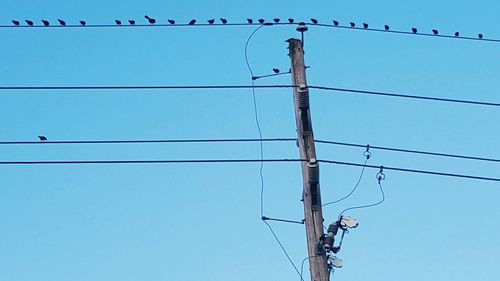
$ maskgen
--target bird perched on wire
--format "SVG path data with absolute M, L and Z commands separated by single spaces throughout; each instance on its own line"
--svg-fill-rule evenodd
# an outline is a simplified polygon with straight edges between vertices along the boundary
M 64 20 L 60 19 L 58 19 L 59 24 L 62 26 L 66 26 L 66 22 Z
M 275 74 L 279 74 L 280 72 L 280 70 L 276 68 L 274 68 L 272 69 Z
M 279 23 L 280 21 L 280 19 L 279 18 L 275 18 L 272 20 L 276 23 Z
M 214 24 L 215 23 L 215 19 L 211 19 L 207 20 L 208 24 Z
M 415 33 L 417 33 L 417 28 L 412 28 L 412 32 Z
M 318 20 L 313 18 L 310 19 L 313 24 L 318 24 Z
M 433 29 L 432 31 L 434 35 L 438 35 L 439 32 L 437 31 L 439 30 Z
M 34 24 L 34 22 L 30 20 L 26 20 L 24 21 L 28 24 L 26 25 L 33 26 Z
M 340 25 L 339 24 L 339 22 L 335 20 L 333 20 L 333 24 L 336 26 Z
M 368 28 L 368 24 L 367 23 L 363 23 L 363 26 L 366 30 Z
M 458 32 L 456 32 L 454 33 L 455 37 L 461 36 L 460 35 L 460 33 Z
M 115 24 L 117 25 L 121 25 L 122 23 L 122 21 L 117 19 L 115 19 Z
M 384 25 L 384 29 L 387 31 L 391 28 L 387 25 Z
M 294 19 L 293 18 L 289 18 L 288 21 L 290 23 L 294 23 Z
M 47 137 L 42 135 L 37 137 L 39 138 L 39 140 L 43 142 L 46 141 L 47 141 Z
M 176 23 L 175 20 L 170 19 L 166 20 L 170 23 L 168 24 L 174 25 Z
M 131 25 L 135 25 L 136 21 L 135 23 L 135 20 L 128 20 L 129 24 Z
M 223 24 L 227 24 L 228 20 L 227 22 L 227 19 L 223 18 L 220 18 L 221 23 Z
M 50 25 L 49 21 L 45 20 L 42 20 L 43 25 L 47 27 Z
M 81 20 L 79 21 L 81 26 L 86 26 L 86 21 Z
M 150 17 L 147 15 L 143 16 L 148 20 L 149 24 L 155 24 L 156 22 L 156 20 L 155 19 Z
M 355 23 L 354 22 L 350 22 L 350 25 L 353 29 L 355 27 Z
M 247 18 L 247 21 L 249 24 L 253 24 L 253 19 L 249 18 Z
M 193 25 L 197 22 L 195 21 L 197 20 L 193 19 L 187 24 L 192 25 Z
M 481 39 L 483 39 L 483 34 L 479 33 L 481 34 L 478 34 L 478 38 Z
M 20 24 L 20 22 L 16 20 L 12 20 L 12 22 L 15 26 L 19 26 Z
M 264 24 L 265 22 L 265 20 L 263 19 L 258 19 L 258 21 L 260 24 Z

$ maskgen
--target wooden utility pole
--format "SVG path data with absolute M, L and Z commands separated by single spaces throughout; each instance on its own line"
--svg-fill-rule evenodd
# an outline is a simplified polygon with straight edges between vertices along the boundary
M 313 132 L 310 112 L 309 107 L 309 95 L 306 81 L 303 44 L 303 40 L 293 39 L 289 39 L 289 55 L 291 62 L 292 86 L 294 84 L 293 93 L 298 139 L 298 145 L 300 152 L 300 158 L 306 160 L 302 162 L 303 188 L 303 197 L 307 243 L 310 267 L 311 281 L 328 281 L 330 277 L 327 262 L 327 258 L 322 246 L 320 238 L 324 237 L 323 226 L 323 221 L 319 179 L 319 167 L 316 156 Z

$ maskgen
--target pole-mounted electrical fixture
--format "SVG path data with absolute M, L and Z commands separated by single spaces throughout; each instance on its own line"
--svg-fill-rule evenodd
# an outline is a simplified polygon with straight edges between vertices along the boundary
M 300 22 L 297 28 L 296 29 L 297 31 L 301 33 L 301 38 L 302 44 L 304 47 L 304 32 L 308 31 L 308 27 L 307 26 L 304 22 Z
M 307 164 L 307 169 L 309 182 L 312 210 L 315 211 L 318 209 L 319 202 L 318 201 L 318 194 L 319 172 L 319 165 L 316 159 L 315 158 L 311 158 L 309 162 Z

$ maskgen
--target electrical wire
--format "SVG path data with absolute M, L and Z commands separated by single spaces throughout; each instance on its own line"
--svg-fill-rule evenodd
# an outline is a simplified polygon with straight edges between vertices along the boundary
M 260 161 L 259 173 L 261 186 L 260 195 L 260 209 L 261 219 L 266 225 L 269 229 L 284 254 L 296 272 L 301 276 L 295 264 L 270 224 L 268 223 L 266 218 L 264 215 L 264 178 L 263 173 L 264 161 Z M 251 40 L 256 33 L 266 25 L 261 25 L 252 32 L 247 39 L 244 50 L 245 61 L 248 69 L 251 75 L 253 108 L 254 110 L 255 123 L 259 134 L 259 139 L 263 139 L 263 135 L 258 116 L 258 111 L 255 88 L 255 77 L 248 58 L 248 47 Z M 264 156 L 263 142 L 261 140 L 260 145 L 260 159 L 263 160 Z
M 265 88 L 292 88 L 297 87 L 292 85 L 133 85 L 129 86 L 0 86 L 0 90 L 24 90 L 28 91 L 39 90 L 108 90 L 172 90 L 195 89 L 242 89 Z
M 385 96 L 401 98 L 417 99 L 434 101 L 443 102 L 457 103 L 474 105 L 491 106 L 500 107 L 500 103 L 496 103 L 479 101 L 468 100 L 454 99 L 435 97 L 414 95 L 400 94 L 395 93 L 383 92 L 372 91 L 352 89 L 331 87 L 317 86 L 308 86 L 309 88 L 314 89 L 329 91 L 342 92 L 346 93 L 370 95 Z
M 311 24 L 308 26 L 317 26 L 322 27 L 343 29 L 361 31 L 378 32 L 407 35 L 423 36 L 439 38 L 443 38 L 463 40 L 486 41 L 484 42 L 500 43 L 500 39 L 481 37 L 483 38 L 464 36 L 448 35 L 429 33 L 415 32 L 411 31 L 391 30 L 382 29 L 377 28 L 373 28 L 355 27 L 345 25 L 323 24 L 319 23 L 317 24 Z
M 49 161 L 0 161 L 0 165 L 69 165 L 76 164 L 74 165 L 83 164 L 179 164 L 202 163 L 249 163 L 272 162 L 299 162 L 306 161 L 299 159 L 184 159 L 180 160 L 71 160 Z
M 263 136 L 258 116 L 258 110 L 256 98 L 254 74 L 249 62 L 248 55 L 248 46 L 253 36 L 265 25 L 261 25 L 253 31 L 249 36 L 246 41 L 244 51 L 245 61 L 248 69 L 251 75 L 251 80 L 252 88 L 251 86 L 253 103 L 254 115 L 255 122 L 258 132 L 260 140 Z M 261 218 L 264 217 L 264 200 L 263 196 L 264 190 L 263 164 L 261 161 L 259 172 L 261 182 L 260 201 L 260 210 Z M 260 157 L 262 160 L 264 156 L 263 147 L 263 142 L 260 142 Z
M 439 176 L 450 177 L 463 178 L 475 180 L 489 181 L 500 182 L 500 178 L 486 177 L 470 175 L 462 174 L 451 173 L 431 171 L 425 170 L 413 169 L 394 167 L 388 167 L 384 166 L 384 170 L 390 170 L 402 172 L 433 175 Z M 318 162 L 348 166 L 363 167 L 364 165 L 362 164 L 348 162 L 344 162 L 331 160 L 318 160 Z M 368 168 L 380 169 L 380 166 L 369 165 L 365 165 Z
M 246 138 L 232 138 L 230 139 L 170 139 L 126 140 L 77 140 L 55 141 L 0 141 L 0 145 L 48 145 L 71 144 L 129 144 L 152 143 L 207 143 L 230 142 L 281 142 L 296 141 L 296 138 L 264 138 L 260 139 Z M 434 152 L 399 148 L 379 146 L 374 146 L 370 145 L 370 149 L 390 151 L 414 154 L 454 158 L 461 159 L 474 160 L 500 163 L 500 159 L 482 157 L 466 155 L 450 154 L 439 152 Z M 337 145 L 343 146 L 364 148 L 366 145 L 361 144 L 322 140 L 315 140 L 315 143 Z
M 263 220 L 263 221 L 267 226 L 284 254 L 288 260 L 289 262 L 300 277 L 302 277 L 302 276 L 298 269 L 292 260 L 282 243 L 271 226 L 267 221 Z
M 53 25 L 46 26 L 33 24 L 34 25 L 0 25 L 0 28 L 13 28 L 30 29 L 35 28 L 40 29 L 63 28 L 76 28 L 80 29 L 91 28 L 156 28 L 183 28 L 187 27 L 191 28 L 202 27 L 239 27 L 254 26 L 258 24 L 254 23 L 248 23 L 242 22 L 236 23 L 198 23 L 194 24 L 184 23 L 177 23 L 173 24 L 167 23 L 143 24 L 136 23 L 132 24 L 91 24 L 86 22 L 85 25 L 79 24 Z M 448 35 L 411 31 L 393 30 L 378 28 L 353 27 L 349 25 L 316 23 L 306 23 L 310 27 L 314 27 L 312 26 L 331 28 L 355 31 L 359 31 L 376 32 L 392 34 L 423 36 L 437 38 L 443 38 L 459 40 L 470 40 L 496 43 L 500 43 L 500 39 L 492 38 L 487 38 L 481 35 L 475 37 L 455 35 Z M 288 26 L 292 25 L 295 26 L 301 21 L 294 21 L 293 23 L 281 22 L 266 22 L 261 25 L 269 26 Z
M 46 145 L 69 144 L 127 144 L 150 143 L 217 143 L 240 142 L 277 142 L 296 141 L 296 138 L 267 138 L 261 139 L 243 138 L 235 139 L 167 139 L 145 140 L 80 140 L 58 141 L 0 141 L 0 145 Z
M 351 207 L 345 209 L 339 214 L 338 219 L 340 219 L 342 215 L 346 212 L 351 210 L 367 208 L 374 207 L 381 204 L 385 201 L 385 194 L 382 187 L 380 178 L 379 177 L 378 183 L 379 187 L 382 197 L 380 200 L 374 203 L 370 204 L 357 206 Z
M 374 146 L 370 145 L 370 149 L 373 149 L 398 152 L 417 154 L 444 157 L 463 159 L 483 161 L 490 162 L 495 162 L 500 163 L 500 159 L 489 158 L 473 156 L 462 155 L 454 154 L 449 154 L 445 153 L 435 152 L 416 150 L 397 148 L 378 146 Z M 329 144 L 345 146 L 354 147 L 366 147 L 366 145 L 350 143 L 342 142 L 331 141 L 321 140 L 315 140 L 315 143 Z
M 289 85 L 255 85 L 252 80 L 252 85 L 187 85 L 171 86 L 167 85 L 145 86 L 0 86 L 0 91 L 13 90 L 11 91 L 23 90 L 28 91 L 39 90 L 52 90 L 56 91 L 65 90 L 145 90 L 171 90 L 194 89 L 244 89 L 267 88 L 294 88 L 299 86 Z M 436 97 L 393 93 L 343 88 L 320 86 L 311 86 L 307 86 L 311 89 L 344 93 L 382 96 L 413 99 L 464 104 L 475 105 L 500 107 L 500 103 L 469 100 L 455 99 Z M 29 93 L 28 92 L 24 92 L 23 94 Z
M 328 202 L 324 204 L 322 204 L 322 206 L 326 206 L 328 205 L 335 204 L 344 200 L 350 197 L 357 189 L 363 177 L 367 162 L 369 159 L 369 157 L 366 157 L 365 161 L 362 168 L 361 172 L 355 185 L 353 189 L 346 195 L 341 198 L 334 201 Z
M 62 165 L 95 164 L 179 164 L 202 163 L 247 163 L 270 162 L 306 162 L 309 160 L 303 159 L 293 159 L 283 158 L 281 159 L 200 159 L 178 160 L 70 160 L 48 161 L 0 161 L 0 165 L 6 166 L 13 165 Z M 402 172 L 422 174 L 469 179 L 476 180 L 500 182 L 500 178 L 476 176 L 472 175 L 451 173 L 423 170 L 384 166 L 384 170 L 390 170 Z M 347 166 L 363 167 L 363 164 L 330 160 L 316 160 L 319 162 L 323 163 Z M 366 168 L 374 168 L 379 169 L 381 166 L 366 165 Z

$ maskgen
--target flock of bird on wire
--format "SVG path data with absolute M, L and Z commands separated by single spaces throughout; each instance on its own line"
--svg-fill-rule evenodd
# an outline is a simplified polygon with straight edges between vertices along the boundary
M 260 24 L 267 25 L 280 24 L 281 20 L 278 18 L 274 18 L 271 23 L 263 19 L 259 19 L 255 21 L 249 17 L 247 20 L 248 24 Z M 215 19 L 211 19 L 207 20 L 207 25 L 222 24 L 227 24 L 228 20 L 224 18 L 219 18 L 220 23 Z M 115 25 L 120 26 L 124 24 L 132 25 L 136 25 L 136 20 L 131 19 L 124 22 L 121 20 L 115 19 Z M 156 19 L 147 15 L 143 17 L 145 18 L 147 24 L 154 25 L 158 23 Z M 26 26 L 35 26 L 35 22 L 31 20 L 25 20 Z M 59 26 L 65 26 L 68 24 L 63 19 L 58 19 Z M 281 24 L 294 24 L 296 20 L 290 18 L 285 22 Z M 21 26 L 21 21 L 17 20 L 12 20 L 12 24 L 15 26 Z M 47 20 L 41 20 L 42 25 L 47 27 L 50 26 L 50 22 Z M 197 19 L 192 19 L 186 25 L 193 25 L 197 24 Z M 317 19 L 311 18 L 309 23 L 315 24 L 319 24 L 319 21 Z M 176 21 L 172 19 L 168 19 L 167 23 L 171 25 L 175 25 Z M 83 20 L 79 20 L 79 26 L 86 26 L 87 22 Z M 348 27 L 357 28 L 355 22 L 350 22 Z M 410 29 L 412 33 L 417 34 L 418 32 L 417 28 L 414 27 Z M 368 29 L 369 27 L 368 23 L 362 23 L 363 29 Z M 436 29 L 432 29 L 432 34 L 439 35 L 439 31 Z M 337 21 L 333 19 L 333 26 L 338 26 L 341 24 Z M 384 31 L 390 31 L 390 27 L 388 25 L 384 25 Z M 480 33 L 476 36 L 480 39 L 483 39 L 483 34 Z M 454 34 L 455 38 L 460 36 L 460 32 L 455 32 Z M 358 29 L 362 29 L 359 26 Z

